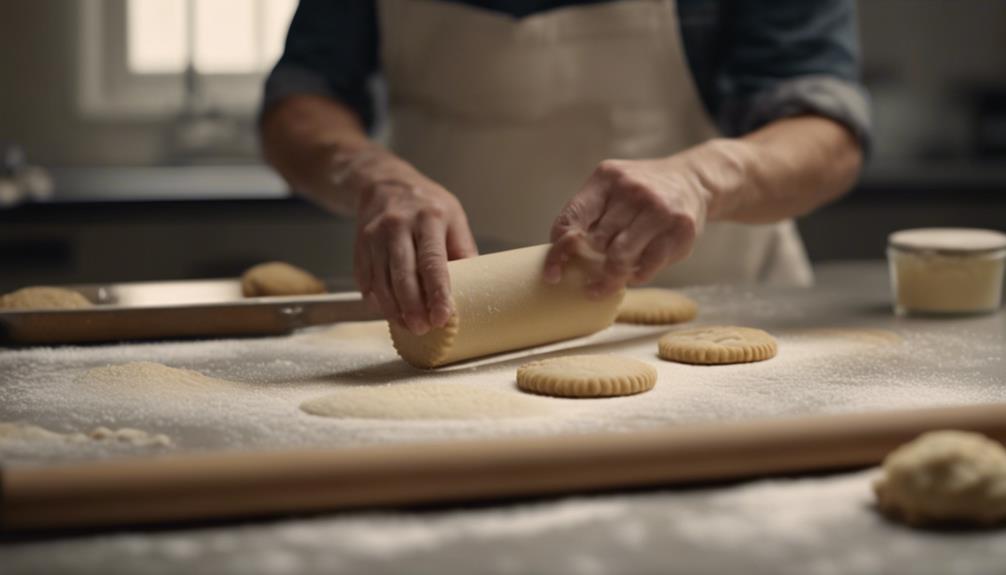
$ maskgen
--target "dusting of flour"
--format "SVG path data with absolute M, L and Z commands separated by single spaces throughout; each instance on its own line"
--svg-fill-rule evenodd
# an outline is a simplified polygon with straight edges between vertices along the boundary
M 84 373 L 83 383 L 90 391 L 118 395 L 126 395 L 189 396 L 211 392 L 237 390 L 243 386 L 238 383 L 206 376 L 198 372 L 186 369 L 175 368 L 159 363 L 140 361 L 93 368 Z
M 509 392 L 462 383 L 415 383 L 409 384 L 349 387 L 330 394 L 303 402 L 300 409 L 310 414 L 327 417 L 344 418 L 421 420 L 428 419 L 493 419 L 549 415 L 552 410 L 547 401 L 514 392 Z

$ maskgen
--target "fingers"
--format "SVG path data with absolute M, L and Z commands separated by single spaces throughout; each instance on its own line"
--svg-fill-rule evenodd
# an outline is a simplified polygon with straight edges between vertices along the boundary
M 614 196 L 619 192 L 615 190 L 609 197 L 608 205 L 600 218 L 590 230 L 588 236 L 591 246 L 600 253 L 607 253 L 609 245 L 614 238 L 623 231 L 629 229 L 632 222 L 640 212 L 637 207 Z
M 447 258 L 450 260 L 461 259 L 478 256 L 478 248 L 463 211 L 459 208 L 454 215 L 449 221 L 446 234 L 446 240 Z
M 654 276 L 670 259 L 674 250 L 673 243 L 673 235 L 670 233 L 665 233 L 658 236 L 651 241 L 642 252 L 637 262 L 636 270 L 633 274 L 631 283 L 635 284 L 644 283 L 652 279 Z
M 354 241 L 353 270 L 354 279 L 364 299 L 368 299 L 371 293 L 371 281 L 372 275 L 369 251 L 361 230 L 358 232 Z
M 417 266 L 422 289 L 425 296 L 429 322 L 434 327 L 444 327 L 454 312 L 447 264 L 448 254 L 446 242 L 447 233 L 444 223 L 440 220 L 427 218 L 420 223 L 416 241 L 417 255 Z
M 391 287 L 389 264 L 389 254 L 385 242 L 368 242 L 367 246 L 369 253 L 371 276 L 369 293 L 376 302 L 384 316 L 390 321 L 399 325 L 403 325 L 401 312 Z
M 605 255 L 605 272 L 610 275 L 619 276 L 629 276 L 635 271 L 642 253 L 655 238 L 665 231 L 662 221 L 658 215 L 651 211 L 638 212 L 634 221 L 617 233 L 608 245 Z
M 394 296 L 404 324 L 412 332 L 417 335 L 425 334 L 430 328 L 428 320 L 428 313 L 418 281 L 416 261 L 416 248 L 410 229 L 398 229 L 391 237 L 388 246 L 389 262 L 388 266 L 391 292 Z
M 546 255 L 545 261 L 544 276 L 546 283 L 555 284 L 561 282 L 562 270 L 565 265 L 577 252 L 577 246 L 583 237 L 581 233 L 574 231 L 569 231 L 564 235 L 553 241 L 552 245 Z

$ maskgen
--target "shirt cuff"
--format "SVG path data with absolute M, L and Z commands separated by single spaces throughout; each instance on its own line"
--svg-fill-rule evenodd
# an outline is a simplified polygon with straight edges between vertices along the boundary
M 324 76 L 311 69 L 281 62 L 270 73 L 266 81 L 261 105 L 259 111 L 259 121 L 272 106 L 291 95 L 308 94 L 332 97 L 333 94 Z
M 724 127 L 731 135 L 746 134 L 778 119 L 808 114 L 819 115 L 833 120 L 847 127 L 859 141 L 865 153 L 869 151 L 871 134 L 871 117 L 869 99 L 861 85 L 832 76 L 812 75 L 787 80 L 743 100 L 724 106 Z

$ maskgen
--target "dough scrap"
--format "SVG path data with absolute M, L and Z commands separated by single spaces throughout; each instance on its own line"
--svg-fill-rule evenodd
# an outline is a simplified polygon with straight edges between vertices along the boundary
M 464 383 L 411 383 L 374 386 L 358 386 L 343 388 L 328 395 L 304 401 L 299 408 L 308 414 L 326 417 L 392 420 L 455 420 L 515 418 L 548 415 L 553 411 L 545 400 L 511 392 Z
M 112 429 L 102 426 L 96 428 L 88 433 L 72 432 L 63 433 L 57 432 L 38 426 L 26 423 L 8 422 L 0 422 L 0 443 L 11 442 L 37 443 L 46 442 L 61 442 L 79 444 L 91 441 L 123 444 L 140 447 L 169 447 L 173 445 L 171 438 L 163 434 L 157 434 L 134 428 L 126 428 Z
M 589 298 L 584 287 L 592 275 L 590 266 L 603 265 L 603 259 L 595 262 L 585 253 L 571 260 L 564 269 L 560 283 L 553 285 L 545 283 L 543 275 L 545 258 L 550 246 L 546 244 L 453 261 L 448 264 L 453 298 L 456 312 L 446 327 L 434 329 L 419 337 L 393 322 L 389 326 L 395 349 L 404 360 L 416 367 L 431 368 L 470 359 L 592 334 L 611 326 L 625 290 L 599 300 Z
M 278 296 L 286 296 L 320 294 L 327 292 L 324 283 L 314 275 L 302 269 L 284 262 L 275 261 L 259 264 L 248 269 L 242 276 L 242 292 L 245 297 Z
M 948 523 L 968 523 L 982 525 L 990 525 L 1006 521 L 1006 450 L 1003 445 L 977 433 L 952 430 L 928 432 L 890 453 L 883 463 L 884 476 L 873 483 L 879 509 L 888 516 L 913 525 Z
M 641 361 L 610 355 L 571 355 L 551 358 L 532 362 L 520 366 L 517 371 L 517 386 L 522 390 L 539 394 L 564 397 L 611 397 L 638 394 L 652 389 L 656 384 L 657 372 L 653 367 Z
M 754 362 L 766 360 L 775 356 L 778 348 L 775 339 L 765 331 L 753 328 L 729 326 L 705 326 L 696 328 L 674 331 L 666 334 L 658 341 L 658 355 L 663 359 L 683 363 L 712 365 Z
M 78 292 L 64 288 L 41 286 L 23 288 L 0 297 L 0 309 L 27 310 L 60 309 L 77 309 L 93 307 L 95 305 Z
M 682 323 L 693 320 L 697 315 L 698 307 L 695 301 L 679 293 L 672 290 L 658 288 L 641 288 L 627 290 L 615 321 L 623 323 L 657 325 Z
M 155 434 L 143 430 L 132 428 L 126 428 L 112 429 L 102 426 L 91 431 L 88 435 L 91 440 L 114 442 L 143 447 L 168 447 L 172 446 L 172 441 L 170 437 L 164 434 Z

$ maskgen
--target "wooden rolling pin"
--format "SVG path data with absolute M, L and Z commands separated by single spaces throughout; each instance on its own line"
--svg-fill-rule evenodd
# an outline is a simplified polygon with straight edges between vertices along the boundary
M 1001 441 L 1006 440 L 1006 404 L 988 405 L 767 420 L 737 423 L 686 425 L 626 433 L 612 433 L 302 451 L 184 455 L 51 467 L 9 467 L 2 470 L 2 527 L 8 531 L 53 528 L 106 526 L 216 518 L 227 518 L 477 500 L 736 479 L 799 472 L 845 469 L 876 464 L 891 450 L 930 429 L 976 430 Z

